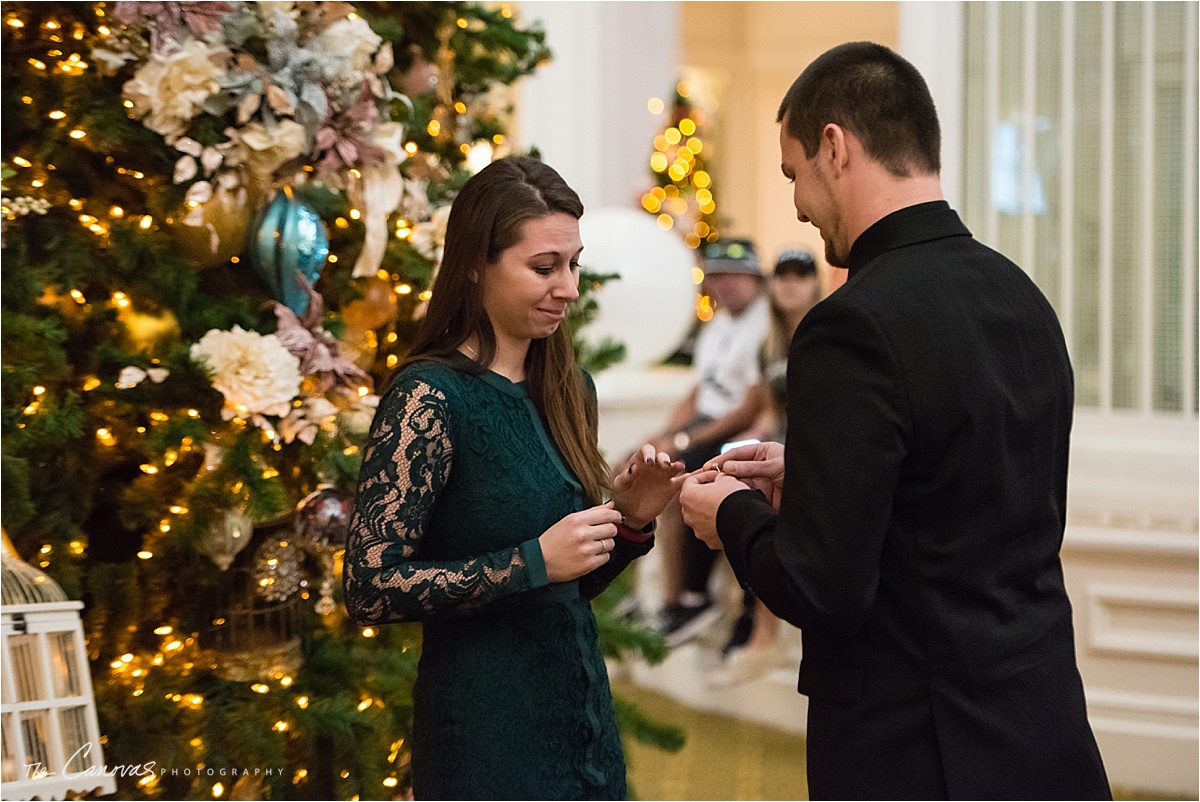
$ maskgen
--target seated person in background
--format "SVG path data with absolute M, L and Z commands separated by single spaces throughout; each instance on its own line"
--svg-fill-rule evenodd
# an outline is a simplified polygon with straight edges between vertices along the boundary
M 767 402 L 755 428 L 748 436 L 754 439 L 783 442 L 786 435 L 786 388 L 788 353 L 793 334 L 806 313 L 823 297 L 814 254 L 802 247 L 790 247 L 779 253 L 769 284 L 770 327 L 759 353 L 762 391 Z M 787 659 L 778 648 L 779 621 L 761 601 L 754 600 L 737 619 L 724 651 L 725 663 L 708 678 L 712 686 L 721 687 L 749 681 L 780 665 L 785 665 Z M 753 598 L 752 592 L 747 591 L 747 598 Z
M 690 393 L 675 407 L 666 431 L 649 440 L 654 448 L 684 462 L 687 471 L 695 470 L 720 452 L 721 446 L 750 429 L 768 404 L 759 369 L 758 353 L 769 327 L 769 305 L 763 294 L 763 276 L 754 244 L 746 239 L 723 239 L 706 247 L 702 264 L 705 287 L 713 300 L 716 311 L 712 319 L 703 325 L 696 344 L 693 365 L 698 380 Z M 671 648 L 698 635 L 721 618 L 721 611 L 709 598 L 708 583 L 717 555 L 685 530 L 677 501 L 672 503 L 663 514 L 658 538 L 664 551 L 664 604 L 657 626 Z

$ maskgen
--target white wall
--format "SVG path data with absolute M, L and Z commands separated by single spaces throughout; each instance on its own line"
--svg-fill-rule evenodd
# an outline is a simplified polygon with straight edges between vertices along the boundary
M 646 102 L 653 97 L 668 99 L 676 81 L 679 7 L 677 2 L 565 2 L 558 0 L 536 0 L 516 6 L 523 23 L 542 22 L 553 57 L 550 63 L 519 83 L 515 137 L 518 149 L 536 145 L 546 162 L 557 169 L 580 195 L 586 207 L 636 207 L 641 193 L 651 185 L 648 160 L 662 120 L 649 112 Z

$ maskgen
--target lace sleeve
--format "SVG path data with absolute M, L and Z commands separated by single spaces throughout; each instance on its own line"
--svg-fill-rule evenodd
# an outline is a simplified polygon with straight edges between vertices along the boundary
M 379 406 L 364 455 L 353 518 L 349 530 L 344 563 L 345 603 L 352 619 L 363 625 L 461 615 L 476 610 L 489 602 L 532 587 L 527 559 L 520 545 L 461 561 L 418 561 L 414 559 L 437 498 L 449 477 L 454 450 L 448 431 L 448 405 L 444 393 L 419 378 L 401 379 Z

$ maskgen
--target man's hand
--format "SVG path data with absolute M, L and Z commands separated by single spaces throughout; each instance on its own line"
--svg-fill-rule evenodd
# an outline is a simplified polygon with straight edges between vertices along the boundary
M 636 530 L 644 528 L 648 523 L 659 515 L 666 506 L 678 493 L 683 480 L 684 463 L 673 460 L 667 452 L 655 449 L 653 443 L 648 443 L 623 462 L 613 479 L 613 501 L 617 510 L 625 515 L 626 525 Z
M 760 490 L 775 509 L 779 509 L 784 473 L 784 446 L 774 442 L 763 442 L 733 449 L 711 460 L 703 466 L 702 471 L 715 469 L 728 476 L 737 478 L 753 489 Z
M 696 472 L 688 476 L 684 482 L 680 497 L 684 520 L 694 531 L 697 537 L 714 550 L 719 550 L 723 547 L 716 529 L 716 515 L 720 505 L 726 497 L 740 490 L 750 489 L 745 483 L 714 470 Z

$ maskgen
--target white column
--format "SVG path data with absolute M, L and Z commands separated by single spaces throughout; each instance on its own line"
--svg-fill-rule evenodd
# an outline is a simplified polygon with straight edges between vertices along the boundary
M 518 85 L 515 137 L 517 149 L 537 147 L 545 161 L 560 172 L 589 208 L 634 206 L 651 181 L 647 162 L 663 119 L 648 112 L 647 101 L 656 96 L 669 103 L 677 77 L 679 13 L 678 2 L 566 2 L 559 0 L 535 0 L 517 5 L 518 18 L 526 25 L 540 20 L 554 58 Z
M 938 113 L 942 136 L 941 175 L 942 189 L 952 208 L 962 208 L 963 121 L 963 67 L 964 12 L 962 3 L 957 1 L 912 0 L 899 3 L 899 53 L 919 70 L 928 85 Z

